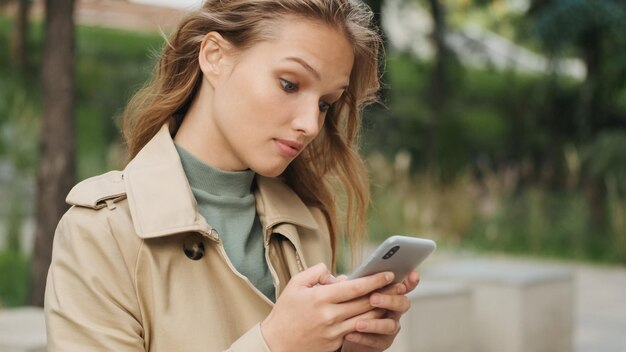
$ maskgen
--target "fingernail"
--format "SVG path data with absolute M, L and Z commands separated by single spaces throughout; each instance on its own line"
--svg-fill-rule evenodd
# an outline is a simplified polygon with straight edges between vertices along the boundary
M 348 334 L 347 336 L 346 334 L 346 339 L 350 341 L 356 341 L 356 339 L 357 339 L 355 334 Z
M 389 272 L 385 274 L 385 279 L 388 281 L 386 282 L 391 282 L 393 280 L 394 276 L 394 274 L 390 272 Z
M 371 298 L 371 301 L 373 305 L 379 305 L 381 302 L 381 298 L 380 294 L 373 294 Z
M 358 323 L 357 321 L 357 330 L 361 331 L 365 331 L 366 330 L 368 326 L 367 322 L 363 321 L 359 321 Z

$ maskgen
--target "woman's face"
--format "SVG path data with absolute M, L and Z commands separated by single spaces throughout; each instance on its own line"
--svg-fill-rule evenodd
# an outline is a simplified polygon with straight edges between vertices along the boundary
M 250 48 L 232 55 L 225 51 L 220 52 L 203 48 L 207 62 L 200 61 L 204 76 L 201 89 L 200 99 L 211 100 L 201 112 L 206 122 L 206 128 L 202 132 L 206 138 L 205 148 L 210 149 L 202 153 L 208 157 L 205 161 L 216 167 L 226 170 L 236 170 L 251 169 L 262 175 L 272 177 L 280 175 L 286 168 L 318 134 L 323 125 L 328 108 L 341 97 L 348 84 L 354 58 L 352 46 L 342 32 L 325 24 L 307 20 L 291 18 L 280 21 L 273 28 L 276 38 L 256 44 Z

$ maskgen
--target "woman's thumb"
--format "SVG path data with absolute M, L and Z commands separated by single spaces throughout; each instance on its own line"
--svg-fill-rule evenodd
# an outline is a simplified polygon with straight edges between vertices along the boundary
M 334 278 L 324 263 L 319 263 L 301 272 L 294 276 L 291 280 L 300 285 L 304 286 L 311 287 L 315 286 L 319 284 L 325 284 L 333 282 Z

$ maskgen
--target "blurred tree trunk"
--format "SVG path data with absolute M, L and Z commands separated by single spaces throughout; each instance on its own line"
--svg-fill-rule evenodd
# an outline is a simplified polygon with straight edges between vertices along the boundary
M 447 67 L 447 63 L 449 59 L 449 54 L 445 42 L 446 25 L 445 22 L 445 9 L 439 0 L 428 0 L 434 25 L 432 36 L 435 48 L 435 55 L 434 66 L 430 81 L 430 97 L 431 116 L 428 134 L 427 153 L 428 165 L 435 163 L 437 156 L 437 139 L 439 127 L 443 118 L 447 92 L 447 82 L 448 78 Z
M 363 0 L 369 6 L 373 13 L 373 20 L 374 24 L 378 27 L 383 41 L 383 47 L 385 51 L 388 46 L 388 38 L 386 37 L 384 29 L 382 23 L 382 12 L 383 0 Z M 384 102 L 388 94 L 385 89 L 381 89 L 379 93 L 380 98 Z M 388 79 L 388 72 L 385 70 L 383 70 L 381 80 L 386 83 Z
M 601 83 L 602 78 L 600 72 L 600 68 L 603 62 L 603 52 L 601 46 L 601 33 L 597 30 L 589 30 L 582 35 L 580 44 L 587 73 L 585 81 L 583 85 L 581 96 L 581 104 L 578 123 L 579 137 L 584 143 L 591 143 L 593 136 L 597 136 L 597 129 L 596 125 L 600 125 L 599 121 L 603 120 L 605 113 L 605 108 L 601 101 L 602 94 L 607 94 L 603 90 Z M 595 228 L 602 228 L 606 223 L 606 189 L 603 177 L 593 177 L 586 175 L 584 182 L 585 194 L 590 217 Z
M 22 68 L 26 67 L 28 64 L 28 26 L 29 12 L 31 4 L 31 0 L 17 0 L 17 9 L 15 22 L 11 34 L 11 58 L 13 62 L 17 67 Z
M 67 209 L 64 199 L 74 183 L 75 172 L 74 149 L 74 22 L 73 18 L 74 0 L 45 0 L 46 16 L 44 34 L 44 50 L 42 68 L 43 117 L 40 135 L 40 157 L 38 175 L 37 208 L 37 225 L 32 270 L 32 279 L 30 304 L 43 307 L 44 292 L 48 268 L 51 260 L 51 250 L 55 228 L 62 215 Z
M 384 39 L 385 39 L 384 30 L 382 26 L 382 18 L 381 20 L 382 8 L 383 0 L 364 0 L 364 1 L 371 9 L 373 13 L 374 17 L 373 16 L 373 21 L 379 28 Z M 386 40 L 385 41 L 385 47 L 387 44 Z

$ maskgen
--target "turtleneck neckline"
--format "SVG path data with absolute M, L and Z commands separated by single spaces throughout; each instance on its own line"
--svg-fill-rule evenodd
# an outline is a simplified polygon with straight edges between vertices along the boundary
M 251 194 L 251 187 L 255 176 L 255 172 L 251 170 L 237 171 L 227 171 L 221 170 L 205 163 L 200 160 L 188 151 L 176 143 L 175 146 L 180 156 L 182 165 L 191 187 L 200 189 L 212 195 L 223 197 L 241 198 Z

